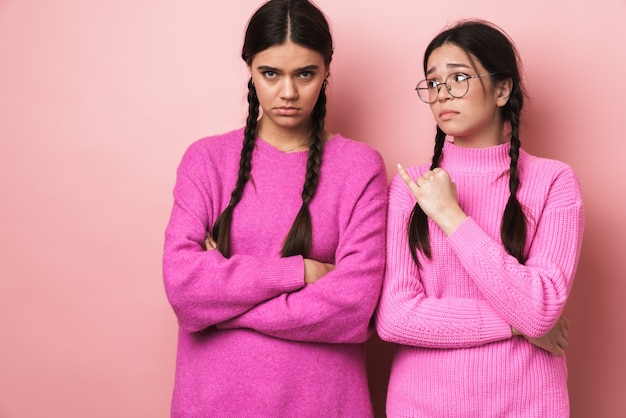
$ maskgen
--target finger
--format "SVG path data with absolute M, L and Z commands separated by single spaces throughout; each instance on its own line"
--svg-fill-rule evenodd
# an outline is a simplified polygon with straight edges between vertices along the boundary
M 408 184 L 413 181 L 412 180 L 408 174 L 406 170 L 402 165 L 398 163 L 397 166 L 398 171 L 400 175 L 405 182 L 406 183 Z
M 414 181 L 411 178 L 408 174 L 406 170 L 401 164 L 397 164 L 397 168 L 400 175 L 403 180 L 407 186 L 412 189 L 417 188 L 420 186 Z
M 437 167 L 433 169 L 432 172 L 433 177 L 438 178 L 444 178 L 444 177 L 447 173 L 445 170 L 439 167 Z
M 205 240 L 205 245 L 207 249 L 207 250 L 212 249 L 214 250 L 217 249 L 217 245 L 215 241 L 209 236 L 207 236 Z
M 549 345 L 550 346 L 545 349 L 549 351 L 549 353 L 550 353 L 555 356 L 560 356 L 563 354 L 563 350 L 559 344 L 558 340 L 557 342 L 556 340 L 555 342 Z

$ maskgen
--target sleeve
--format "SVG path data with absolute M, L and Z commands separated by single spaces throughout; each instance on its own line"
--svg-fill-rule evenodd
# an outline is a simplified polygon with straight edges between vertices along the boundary
M 292 293 L 286 293 L 262 303 L 236 318 L 219 325 L 220 328 L 250 328 L 267 335 L 288 340 L 333 343 L 361 343 L 366 341 L 373 332 L 372 316 L 379 297 L 384 267 L 385 242 L 384 237 L 387 200 L 386 195 L 387 181 L 383 161 L 377 153 L 374 173 L 370 175 L 351 212 L 347 227 L 341 232 L 335 258 L 335 269 L 318 281 Z
M 486 234 L 472 218 L 468 218 L 448 239 L 466 269 L 485 297 L 506 322 L 530 337 L 538 337 L 547 333 L 554 325 L 562 313 L 571 289 L 581 249 L 584 224 L 584 215 L 579 181 L 573 171 L 569 168 L 558 173 L 551 185 L 542 211 L 529 221 L 537 223 L 528 251 L 528 258 L 524 265 L 508 254 L 502 245 Z
M 199 331 L 241 314 L 257 304 L 283 293 L 292 291 L 304 286 L 304 270 L 302 256 L 277 259 L 263 259 L 242 255 L 234 255 L 227 259 L 218 251 L 205 251 L 204 244 L 207 226 L 212 224 L 210 217 L 213 204 L 206 165 L 191 148 L 184 157 L 178 170 L 176 184 L 174 188 L 174 204 L 165 233 L 163 264 L 163 276 L 166 293 L 182 329 L 191 332 Z
M 386 269 L 381 298 L 376 317 L 376 328 L 381 339 L 399 344 L 433 348 L 464 348 L 477 346 L 511 337 L 511 328 L 487 301 L 478 299 L 438 298 L 428 295 L 425 290 L 420 272 L 410 255 L 407 230 L 411 212 L 415 201 L 410 191 L 398 175 L 389 186 L 389 206 L 387 226 L 387 256 Z

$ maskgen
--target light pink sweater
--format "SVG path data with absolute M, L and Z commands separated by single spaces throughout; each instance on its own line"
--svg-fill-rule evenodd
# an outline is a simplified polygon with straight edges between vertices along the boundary
M 241 129 L 227 134 L 203 139 L 193 144 L 185 154 L 179 167 L 174 193 L 174 206 L 166 232 L 163 269 L 166 293 L 180 323 L 175 382 L 172 404 L 172 417 L 370 417 L 372 412 L 366 376 L 364 343 L 373 331 L 372 317 L 379 296 L 384 266 L 384 235 L 387 200 L 387 180 L 382 158 L 372 148 L 336 135 L 325 144 L 318 190 L 310 206 L 314 231 L 311 258 L 336 265 L 336 269 L 315 283 L 305 286 L 302 256 L 281 258 L 279 254 L 284 239 L 300 207 L 308 152 L 283 153 L 258 138 L 252 161 L 252 179 L 246 186 L 242 200 L 235 208 L 231 237 L 233 255 L 228 260 L 216 251 L 205 251 L 202 247 L 206 230 L 227 205 L 237 177 L 243 134 Z
M 505 251 L 500 238 L 500 223 L 508 195 L 509 144 L 483 149 L 467 149 L 446 142 L 441 167 L 448 171 L 456 184 L 461 207 L 469 216 L 449 238 L 429 219 L 432 261 L 420 256 L 423 270 L 418 270 L 410 256 L 407 235 L 407 223 L 415 200 L 407 187 L 397 175 L 390 186 L 387 237 L 387 267 L 377 319 L 377 330 L 382 339 L 400 344 L 393 360 L 386 411 L 390 417 L 569 417 L 566 357 L 556 357 L 531 344 L 521 336 L 512 337 L 510 325 L 530 336 L 541 336 L 551 329 L 564 309 L 572 284 L 580 252 L 584 219 L 579 183 L 573 171 L 562 162 L 537 158 L 521 150 L 518 164 L 521 184 L 518 196 L 527 213 L 527 262 L 523 266 Z M 426 166 L 407 170 L 413 178 L 428 170 Z

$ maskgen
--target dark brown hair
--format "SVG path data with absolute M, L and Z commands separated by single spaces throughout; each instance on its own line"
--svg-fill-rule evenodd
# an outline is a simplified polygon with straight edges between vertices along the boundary
M 307 0 L 270 0 L 258 9 L 251 18 L 246 31 L 242 52 L 242 58 L 249 66 L 256 54 L 273 46 L 281 45 L 289 41 L 318 52 L 323 56 L 326 67 L 330 65 L 333 53 L 333 43 L 328 23 L 322 12 Z M 302 205 L 285 239 L 281 252 L 282 257 L 297 255 L 307 256 L 312 242 L 312 225 L 309 204 L 315 194 L 319 182 L 323 145 L 323 135 L 326 110 L 325 80 L 311 117 L 309 148 L 305 180 L 302 192 Z M 249 108 L 240 160 L 238 178 L 228 205 L 216 220 L 212 233 L 213 238 L 217 244 L 217 248 L 226 258 L 231 256 L 230 233 L 234 208 L 241 200 L 246 183 L 250 180 L 252 152 L 255 144 L 259 111 L 259 101 L 251 78 L 248 83 L 248 100 Z
M 511 39 L 500 29 L 488 22 L 475 20 L 461 22 L 437 35 L 428 46 L 425 52 L 423 62 L 424 70 L 426 74 L 428 59 L 433 51 L 445 44 L 454 44 L 463 50 L 471 57 L 475 57 L 490 74 L 493 83 L 508 79 L 512 79 L 512 88 L 509 100 L 501 109 L 502 119 L 511 124 L 509 183 L 510 195 L 503 214 L 500 236 L 507 252 L 516 258 L 522 264 L 527 259 L 524 250 L 526 238 L 526 218 L 522 207 L 516 196 L 520 183 L 517 166 L 521 144 L 519 135 L 520 117 L 525 96 L 520 75 L 520 65 L 517 52 Z M 430 259 L 431 255 L 427 217 L 417 203 L 412 212 L 408 229 L 409 244 L 413 260 L 420 266 L 416 251 L 420 251 Z M 446 134 L 437 126 L 433 159 L 431 165 L 431 169 L 438 167 L 441 160 Z

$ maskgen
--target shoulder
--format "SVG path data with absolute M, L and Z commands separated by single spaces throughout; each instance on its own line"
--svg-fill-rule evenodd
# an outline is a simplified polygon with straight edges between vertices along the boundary
M 323 162 L 339 168 L 343 167 L 347 170 L 351 171 L 379 173 L 385 171 L 385 167 L 383 159 L 381 155 L 378 151 L 368 144 L 347 138 L 339 134 L 335 134 L 324 146 L 324 158 Z
M 521 150 L 520 153 L 520 179 L 522 186 L 526 185 L 531 190 L 543 190 L 554 199 L 561 200 L 563 204 L 573 204 L 580 203 L 581 199 L 581 188 L 579 179 L 576 173 L 572 167 L 563 161 L 535 156 Z
M 229 132 L 205 137 L 197 140 L 187 147 L 185 154 L 189 154 L 207 152 L 213 153 L 226 151 L 232 149 L 240 150 L 243 139 L 243 127 Z
M 190 144 L 184 153 L 181 162 L 181 167 L 192 167 L 200 164 L 204 165 L 212 161 L 218 162 L 234 158 L 238 160 L 243 140 L 243 127 L 229 132 L 221 134 L 204 137 Z
M 379 152 L 367 144 L 346 138 L 340 135 L 336 135 L 324 145 L 320 182 L 327 191 L 332 190 L 336 193 L 341 195 L 341 201 L 350 202 L 363 198 L 367 200 L 378 200 L 386 202 L 388 181 L 387 174 L 383 159 Z
M 577 175 L 571 166 L 564 162 L 559 160 L 551 159 L 532 155 L 523 150 L 520 150 L 520 161 L 521 175 L 525 177 L 540 177 L 549 180 L 564 180 L 578 183 L 578 179 Z

